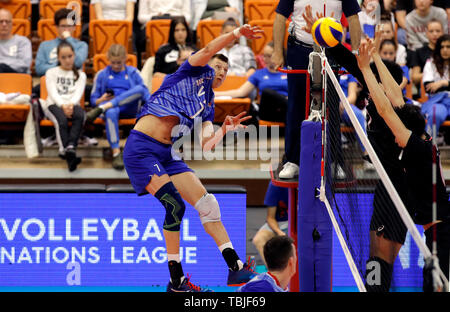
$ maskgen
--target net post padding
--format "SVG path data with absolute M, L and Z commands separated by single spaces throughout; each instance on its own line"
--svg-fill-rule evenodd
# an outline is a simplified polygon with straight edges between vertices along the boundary
M 364 132 L 355 115 L 333 72 L 325 56 L 321 55 L 324 60 L 326 72 L 331 81 L 335 87 L 336 90 L 342 104 L 351 121 L 354 128 L 362 144 L 366 150 L 383 184 L 390 196 L 392 201 L 400 216 L 403 222 L 407 228 L 420 251 L 423 254 L 424 258 L 428 258 L 432 255 L 429 249 L 426 245 L 407 210 L 404 204 L 381 163 L 377 155 Z M 448 290 L 448 282 L 443 272 L 438 268 L 440 277 L 443 281 Z
M 321 122 L 303 121 L 301 132 L 301 149 L 299 175 L 298 220 L 298 248 L 299 276 L 300 292 L 331 292 L 332 266 L 332 225 L 325 206 L 320 200 L 316 191 L 319 187 L 321 182 L 320 171 L 321 166 L 322 132 Z M 316 233 L 315 237 L 312 233 Z

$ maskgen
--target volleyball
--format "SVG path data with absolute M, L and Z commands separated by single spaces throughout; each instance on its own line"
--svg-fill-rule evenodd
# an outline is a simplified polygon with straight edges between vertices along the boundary
M 311 31 L 312 36 L 315 43 L 323 47 L 333 47 L 337 45 L 341 41 L 343 34 L 343 29 L 341 24 L 335 19 L 331 17 L 324 17 L 317 20 L 312 26 Z

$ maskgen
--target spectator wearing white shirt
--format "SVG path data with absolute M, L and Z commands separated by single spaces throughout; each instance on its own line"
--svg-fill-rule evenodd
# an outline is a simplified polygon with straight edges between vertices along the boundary
M 94 6 L 97 19 L 102 20 L 122 20 L 133 21 L 134 17 L 134 13 L 136 0 L 92 0 L 91 2 Z

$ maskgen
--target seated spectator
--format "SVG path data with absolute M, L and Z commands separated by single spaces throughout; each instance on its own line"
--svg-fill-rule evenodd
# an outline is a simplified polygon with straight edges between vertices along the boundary
M 407 49 L 414 51 L 419 48 L 421 48 L 424 44 L 428 43 L 428 39 L 426 35 L 426 30 L 427 24 L 430 20 L 435 19 L 441 22 L 442 26 L 443 24 L 444 33 L 448 33 L 448 24 L 447 15 L 444 9 L 438 7 L 432 6 L 432 0 L 415 0 L 415 9 L 409 13 L 406 17 L 406 19 Z
M 229 66 L 228 75 L 246 76 L 248 77 L 252 75 L 255 71 L 257 67 L 254 53 L 248 46 L 240 45 L 238 39 L 237 39 L 221 50 L 219 52 L 227 57 L 229 61 Z M 223 34 L 228 33 L 234 31 L 238 27 L 238 23 L 233 18 L 229 18 L 223 24 L 221 33 Z
M 97 20 L 124 20 L 133 22 L 134 16 L 134 12 L 136 0 L 92 0 L 91 3 L 94 7 Z
M 84 42 L 72 37 L 75 30 L 75 25 L 71 25 L 71 20 L 67 18 L 72 11 L 69 9 L 64 8 L 57 11 L 54 16 L 54 21 L 57 29 L 58 37 L 52 40 L 42 42 L 39 46 L 36 57 L 35 64 L 36 74 L 43 77 L 48 69 L 58 66 L 58 61 L 56 51 L 59 44 L 63 39 L 69 42 L 74 49 L 75 53 L 74 63 L 77 69 L 81 69 L 88 55 L 88 45 Z
M 445 34 L 438 39 L 431 58 L 426 63 L 423 72 L 423 82 L 425 89 L 429 96 L 429 100 L 422 104 L 422 113 L 426 116 L 427 124 L 426 129 L 429 134 L 432 134 L 431 131 L 433 116 L 433 107 L 435 107 L 435 112 L 436 128 L 438 131 L 442 123 L 446 120 L 449 115 L 450 100 L 449 96 L 450 86 L 450 35 Z
M 240 88 L 232 90 L 222 91 L 216 91 L 215 93 L 216 97 L 223 96 L 229 96 L 234 98 L 239 97 L 250 97 L 252 91 L 258 89 L 260 98 L 259 105 L 259 116 L 262 120 L 284 122 L 286 117 L 287 97 L 288 93 L 287 78 L 287 74 L 279 72 L 271 59 L 274 50 L 274 46 L 273 42 L 269 42 L 265 47 L 263 53 L 266 66 L 265 68 L 256 70 Z
M 123 159 L 119 144 L 119 131 L 118 124 L 120 118 L 136 118 L 139 107 L 140 100 L 145 101 L 150 95 L 137 69 L 134 67 L 126 65 L 126 59 L 127 55 L 125 47 L 119 44 L 112 44 L 107 53 L 107 57 L 110 63 L 107 67 L 97 73 L 94 79 L 93 91 L 90 100 L 91 106 L 97 106 L 87 114 L 86 118 L 88 122 L 92 122 L 99 116 L 104 113 L 106 121 L 106 130 L 107 138 L 112 150 L 113 160 L 112 165 L 114 169 L 121 170 L 124 168 Z
M 54 124 L 57 140 L 59 147 L 59 156 L 67 161 L 69 171 L 75 171 L 82 158 L 76 156 L 76 149 L 84 124 L 85 116 L 85 112 L 80 102 L 84 92 L 86 80 L 86 74 L 75 67 L 75 50 L 68 41 L 61 40 L 57 47 L 56 53 L 58 65 L 47 70 L 45 76 L 48 95 L 47 99 L 43 108 L 46 115 Z M 69 129 L 68 120 L 72 120 L 72 125 Z
M 414 8 L 414 0 L 396 0 L 395 15 L 395 20 L 398 26 L 397 31 L 397 39 L 399 43 L 405 46 L 407 45 L 406 34 L 406 17 Z
M 266 221 L 262 227 L 257 232 L 252 241 L 264 262 L 267 266 L 264 256 L 263 248 L 268 240 L 278 235 L 282 236 L 287 234 L 288 226 L 288 189 L 286 188 L 275 186 L 270 182 L 265 196 L 264 203 L 267 207 L 267 214 Z
M 233 15 L 238 16 L 238 20 L 241 25 L 243 22 L 243 14 L 242 1 L 236 0 L 222 0 L 218 1 L 210 0 L 192 0 L 193 11 L 192 18 L 190 24 L 192 30 L 196 30 L 198 24 L 200 20 L 209 20 L 213 18 L 215 12 L 225 12 Z
M 420 91 L 420 85 L 422 81 L 423 75 L 423 69 L 427 60 L 431 57 L 437 41 L 439 37 L 443 36 L 443 26 L 441 22 L 435 19 L 432 19 L 427 23 L 426 34 L 429 43 L 424 44 L 421 48 L 416 49 L 412 55 L 410 67 L 412 68 L 411 75 L 411 80 L 418 88 Z
M 408 84 L 409 80 L 409 68 L 405 65 L 402 66 L 396 62 L 397 47 L 395 41 L 389 39 L 385 39 L 381 41 L 381 42 L 379 50 L 380 57 L 384 60 L 388 60 L 388 61 L 397 63 L 402 68 L 403 74 L 403 79 L 400 85 L 404 95 L 406 94 L 406 85 Z
M 263 249 L 264 257 L 268 268 L 268 272 L 259 274 L 244 285 L 240 287 L 235 291 L 239 292 L 287 292 L 289 283 L 292 277 L 295 273 L 297 269 L 297 258 L 296 249 L 291 237 L 285 236 L 276 236 L 267 241 Z
M 363 0 L 361 4 L 361 10 L 358 14 L 361 26 L 362 32 L 371 38 L 373 38 L 375 33 L 375 26 L 378 22 L 376 18 L 377 17 L 376 10 L 379 10 L 378 6 L 380 5 L 379 0 Z
M 138 16 L 138 20 L 144 29 L 147 22 L 153 19 L 169 19 L 176 16 L 184 16 L 187 21 L 191 21 L 191 1 L 181 0 L 168 0 L 164 1 L 144 0 L 139 0 Z
M 32 61 L 32 48 L 30 40 L 23 36 L 12 34 L 12 15 L 7 9 L 0 9 L 0 73 L 30 73 L 30 69 Z
M 391 21 L 383 19 L 380 21 L 380 25 L 382 25 L 381 30 L 381 40 L 389 39 L 395 42 L 397 48 L 396 49 L 396 53 L 395 62 L 402 66 L 406 65 L 407 63 L 407 55 L 406 48 L 396 40 L 394 27 Z
M 185 18 L 181 16 L 179 17 L 174 17 L 171 22 L 170 26 L 168 43 L 161 46 L 156 53 L 153 74 L 155 76 L 163 77 L 168 74 L 174 73 L 178 69 L 179 65 L 177 62 L 181 49 L 188 47 L 192 48 L 188 51 L 193 51 L 195 48 L 189 28 Z

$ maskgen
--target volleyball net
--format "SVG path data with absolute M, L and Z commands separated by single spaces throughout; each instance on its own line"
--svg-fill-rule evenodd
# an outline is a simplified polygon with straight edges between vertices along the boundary
M 407 190 L 396 191 L 402 184 L 395 178 L 398 162 L 389 155 L 390 149 L 384 153 L 372 145 L 378 142 L 384 146 L 389 146 L 389 142 L 396 144 L 392 137 L 371 137 L 370 142 L 367 135 L 366 114 L 363 101 L 359 107 L 351 105 L 337 77 L 338 67 L 331 67 L 325 54 L 321 52 L 312 52 L 310 56 L 311 94 L 312 99 L 309 113 L 310 121 L 320 122 L 322 139 L 321 156 L 321 175 L 320 186 L 317 190 L 317 196 L 323 203 L 333 225 L 334 246 L 339 246 L 338 251 L 345 260 L 346 268 L 337 269 L 344 263 L 333 263 L 333 272 L 345 272 L 340 275 L 333 274 L 333 284 L 338 283 L 356 288 L 363 293 L 368 286 L 383 284 L 387 274 L 380 274 L 383 269 L 370 261 L 375 246 L 370 246 L 371 234 L 389 238 L 399 243 L 388 248 L 400 248 L 392 268 L 392 280 L 388 281 L 392 289 L 412 289 L 408 287 L 422 288 L 423 279 L 422 269 L 428 260 L 432 258 L 432 254 L 426 244 L 422 227 L 415 224 L 405 204 L 407 198 L 402 198 L 399 193 L 404 196 L 408 194 Z M 435 288 L 448 289 L 448 281 L 437 263 L 434 272 Z M 317 87 L 320 82 L 321 90 Z

